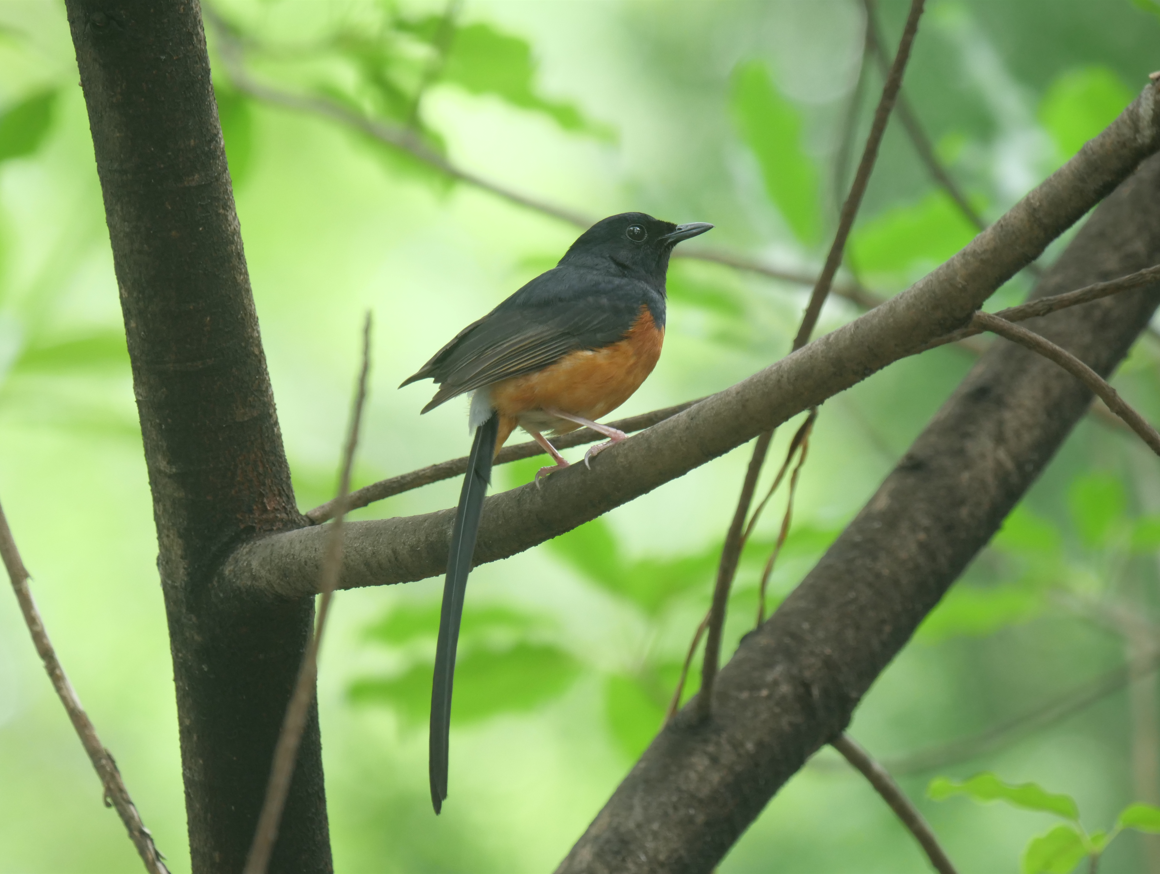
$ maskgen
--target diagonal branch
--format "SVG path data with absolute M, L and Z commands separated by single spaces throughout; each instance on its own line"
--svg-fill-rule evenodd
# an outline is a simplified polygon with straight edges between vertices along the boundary
M 956 870 L 938 842 L 928 823 L 893 779 L 888 771 L 877 762 L 848 734 L 843 734 L 831 744 L 856 769 L 862 774 L 887 803 L 920 845 L 938 874 L 956 874 Z
M 56 655 L 28 585 L 30 576 L 25 568 L 3 511 L 0 506 L 0 555 L 9 576 L 26 624 L 46 671 L 103 786 L 106 803 L 115 807 L 148 871 L 152 874 L 169 874 L 149 831 L 145 826 L 130 796 L 112 756 L 102 743 Z
M 660 733 L 558 869 L 558 874 L 593 872 L 692 874 L 712 869 L 785 782 L 820 748 L 843 733 L 858 702 L 1041 472 L 1090 403 L 1090 392 L 1052 363 L 1011 344 L 994 344 L 852 523 L 768 622 L 746 637 L 717 681 L 712 720 L 698 720 L 690 702 Z M 1160 159 L 1153 159 L 1092 216 L 1042 282 L 1038 293 L 1050 293 L 1138 269 L 1160 257 L 1160 214 L 1153 208 L 1160 191 Z M 1157 284 L 1068 311 L 1043 324 L 1044 331 L 1102 375 L 1108 374 L 1146 325 L 1160 300 Z
M 1155 111 L 1160 85 L 1150 85 L 1112 125 L 950 260 L 902 294 L 751 377 L 603 453 L 591 471 L 576 468 L 562 471 L 540 486 L 525 487 L 487 498 L 476 554 L 478 564 L 507 557 L 572 528 L 688 472 L 854 384 L 931 340 L 963 325 L 994 290 L 1042 252 L 1046 245 L 1085 213 L 1160 146 L 1160 112 Z M 378 585 L 421 579 L 444 571 L 453 513 L 449 510 L 426 515 L 350 524 L 344 537 L 348 557 L 340 587 Z M 325 533 L 317 527 L 269 536 L 240 546 L 226 562 L 218 585 L 292 596 L 314 592 Z
M 1006 321 L 992 314 L 980 312 L 973 317 L 972 324 L 983 328 L 1034 351 L 1057 364 L 1074 376 L 1104 401 L 1107 406 L 1127 423 L 1156 454 L 1160 455 L 1160 434 L 1133 408 L 1124 401 L 1110 384 L 1080 359 L 1046 339 L 1024 328 Z

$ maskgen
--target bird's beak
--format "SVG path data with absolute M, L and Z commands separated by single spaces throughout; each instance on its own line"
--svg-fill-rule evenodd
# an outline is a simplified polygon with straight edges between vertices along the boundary
M 699 235 L 713 228 L 713 224 L 701 222 L 695 222 L 678 225 L 674 231 L 661 237 L 659 241 L 670 245 L 674 245 L 679 242 Z

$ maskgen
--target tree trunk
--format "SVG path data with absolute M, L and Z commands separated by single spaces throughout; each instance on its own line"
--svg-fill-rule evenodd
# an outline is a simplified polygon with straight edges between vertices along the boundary
M 296 509 L 257 323 L 222 142 L 198 2 L 67 0 L 67 10 L 90 121 L 122 305 L 159 542 L 158 566 L 165 597 L 175 675 L 192 866 L 195 872 L 240 871 L 254 830 L 276 739 L 313 617 L 313 599 L 280 600 L 223 596 L 212 584 L 219 564 L 237 542 L 256 534 L 287 530 L 304 524 Z M 273 871 L 331 871 L 317 712 L 311 712 L 272 865 Z

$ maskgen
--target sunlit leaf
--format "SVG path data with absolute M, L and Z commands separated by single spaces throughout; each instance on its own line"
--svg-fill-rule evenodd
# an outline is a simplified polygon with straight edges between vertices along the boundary
M 1127 502 L 1123 483 L 1115 477 L 1107 474 L 1094 473 L 1080 478 L 1073 482 L 1068 493 L 1068 502 L 1074 524 L 1084 544 L 1092 548 L 1104 546 L 1114 527 L 1124 516 Z
M 43 142 L 51 126 L 53 109 L 57 98 L 56 90 L 45 90 L 28 97 L 0 113 L 0 161 L 28 156 L 36 152 Z
M 498 637 L 525 637 L 538 630 L 552 627 L 552 622 L 547 617 L 520 611 L 504 605 L 483 604 L 465 609 L 460 632 L 461 645 L 476 639 L 494 640 Z M 369 640 L 399 647 L 418 639 L 436 638 L 442 605 L 438 600 L 418 603 L 404 603 L 393 606 L 387 615 L 364 630 L 364 636 Z
M 34 344 L 24 349 L 13 367 L 18 371 L 57 371 L 78 368 L 90 372 L 99 368 L 121 368 L 128 372 L 129 359 L 124 331 L 111 330 L 92 334 L 88 336 L 50 344 Z
M 453 726 L 473 723 L 501 714 L 531 711 L 564 693 L 579 675 L 579 665 L 569 654 L 550 646 L 522 643 L 505 650 L 474 649 L 459 655 L 456 664 L 455 691 L 452 714 Z M 349 689 L 350 700 L 360 703 L 389 704 L 407 723 L 420 724 L 428 719 L 431 696 L 432 666 L 422 663 L 394 678 L 363 678 L 352 683 Z
M 232 185 L 239 187 L 245 183 L 252 165 L 253 127 L 253 119 L 250 101 L 238 92 L 226 86 L 215 84 L 215 94 Z
M 1150 805 L 1139 803 L 1128 806 L 1122 811 L 1118 819 L 1118 826 L 1152 834 L 1160 834 L 1160 808 Z
M 1144 11 L 1155 15 L 1160 19 L 1160 0 L 1130 0 L 1135 6 Z
M 855 228 L 850 241 L 852 255 L 859 268 L 868 273 L 904 273 L 915 267 L 933 266 L 944 262 L 970 242 L 977 233 L 977 229 L 963 214 L 951 198 L 944 191 L 936 190 L 929 193 L 916 203 L 892 208 Z
M 818 170 L 803 148 L 803 124 L 797 108 L 782 96 L 773 85 L 766 68 L 761 62 L 752 61 L 741 65 L 734 71 L 730 101 L 733 116 L 741 138 L 752 151 L 760 167 L 767 193 L 799 240 L 812 245 L 819 241 L 821 233 L 821 200 Z
M 1136 551 L 1152 551 L 1160 549 L 1160 515 L 1146 515 L 1135 520 L 1131 534 L 1130 543 L 1131 548 Z
M 975 637 L 988 636 L 1001 628 L 1026 622 L 1041 613 L 1045 605 L 1041 592 L 1007 586 L 984 588 L 959 585 L 952 589 L 922 623 L 918 633 L 927 641 L 934 642 L 960 636 Z
M 613 675 L 606 678 L 605 699 L 610 729 L 620 748 L 631 761 L 637 759 L 651 742 L 661 728 L 664 717 L 664 709 L 648 692 L 638 678 L 621 675 Z
M 1035 514 L 1020 503 L 1008 516 L 1004 521 L 1002 527 L 992 540 L 992 546 L 1005 551 L 1020 553 L 1037 553 L 1055 555 L 1060 551 L 1063 541 L 1063 536 L 1052 522 Z
M 1135 96 L 1113 71 L 1105 67 L 1092 66 L 1064 73 L 1053 82 L 1044 97 L 1039 109 L 1039 117 L 1064 157 L 1069 157 L 1078 152 L 1085 142 L 1097 135 L 1119 115 Z
M 535 67 L 530 46 L 525 40 L 500 31 L 486 23 L 474 23 L 457 28 L 442 74 L 443 81 L 453 82 L 473 94 L 492 94 L 516 106 L 545 114 L 566 130 L 582 132 L 610 138 L 610 130 L 587 119 L 571 103 L 546 99 L 535 90 Z
M 1068 795 L 1049 793 L 1034 783 L 1017 784 L 1007 784 L 990 773 L 982 773 L 962 782 L 943 777 L 933 779 L 928 787 L 928 796 L 935 800 L 943 800 L 956 795 L 966 795 L 980 801 L 1003 801 L 1018 807 L 1052 813 L 1071 820 L 1078 820 L 1078 809 L 1074 800 Z
M 1058 825 L 1045 834 L 1035 838 L 1029 843 L 1022 856 L 1021 865 L 1022 874 L 1070 874 L 1087 854 L 1082 836 L 1072 825 Z

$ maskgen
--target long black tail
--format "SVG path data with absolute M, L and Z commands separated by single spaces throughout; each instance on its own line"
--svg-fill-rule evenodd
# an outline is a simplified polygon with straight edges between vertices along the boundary
M 498 434 L 499 416 L 493 412 L 489 419 L 477 428 L 460 497 L 452 535 L 442 605 L 434 670 L 430 724 L 429 770 L 431 794 L 435 813 L 439 813 L 447 795 L 449 728 L 455 658 L 467 580 L 471 567 L 483 502 L 489 482 Z

